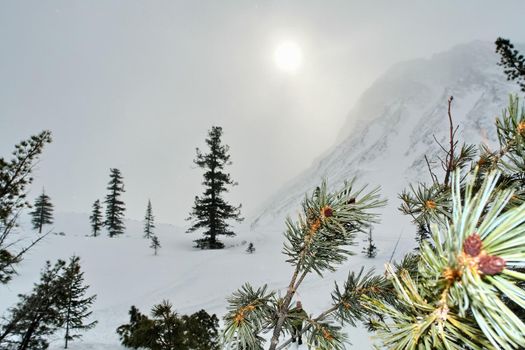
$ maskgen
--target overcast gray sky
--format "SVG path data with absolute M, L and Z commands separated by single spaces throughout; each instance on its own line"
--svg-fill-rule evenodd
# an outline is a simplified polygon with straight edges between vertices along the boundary
M 33 197 L 44 186 L 54 201 L 57 211 L 89 212 L 93 201 L 104 196 L 110 167 L 121 168 L 127 191 L 125 197 L 128 217 L 141 220 L 149 197 L 158 221 L 183 224 L 196 194 L 200 193 L 201 171 L 192 165 L 196 146 L 202 147 L 208 129 L 213 125 L 224 126 L 224 142 L 230 145 L 233 164 L 230 171 L 239 184 L 228 197 L 235 203 L 242 201 L 246 214 L 253 213 L 261 202 L 309 165 L 335 142 L 348 112 L 364 90 L 392 64 L 402 60 L 428 56 L 458 44 L 478 39 L 492 42 L 499 36 L 525 43 L 524 21 L 525 1 L 436 1 L 154 1 L 39 1 L 0 1 L 0 150 L 5 156 L 17 142 L 43 129 L 53 130 L 54 142 L 46 150 L 39 165 L 32 191 Z M 294 41 L 302 49 L 302 65 L 294 74 L 278 69 L 274 61 L 275 48 L 283 41 Z

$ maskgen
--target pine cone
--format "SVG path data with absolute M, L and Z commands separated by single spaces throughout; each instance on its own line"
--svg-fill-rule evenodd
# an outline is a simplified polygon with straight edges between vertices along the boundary
M 331 207 L 327 206 L 326 206 L 322 209 L 322 213 L 324 217 L 332 217 L 333 215 L 333 209 Z
M 480 237 L 477 233 L 473 233 L 466 238 L 463 245 L 463 249 L 465 253 L 473 257 L 475 257 L 479 255 L 481 251 L 483 242 L 482 241 Z
M 491 256 L 487 255 L 480 258 L 478 266 L 480 271 L 484 274 L 489 275 L 494 275 L 499 273 L 503 271 L 505 267 L 506 263 L 504 259 L 498 256 Z

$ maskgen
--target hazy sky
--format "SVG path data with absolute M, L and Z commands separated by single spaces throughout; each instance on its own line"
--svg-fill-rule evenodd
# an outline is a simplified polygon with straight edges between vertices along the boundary
M 183 224 L 196 194 L 200 194 L 201 171 L 192 165 L 196 146 L 202 147 L 208 128 L 220 124 L 225 129 L 224 141 L 231 146 L 233 165 L 230 171 L 239 184 L 228 197 L 235 203 L 242 201 L 246 214 L 253 213 L 260 203 L 302 170 L 334 143 L 348 112 L 364 90 L 394 62 L 419 57 L 426 57 L 455 45 L 477 39 L 493 42 L 499 35 L 525 43 L 524 17 L 525 1 L 400 1 L 130 1 L 0 1 L 0 153 L 7 156 L 15 143 L 43 129 L 53 130 L 54 142 L 46 150 L 39 165 L 31 195 L 38 194 L 43 185 L 54 201 L 57 211 L 88 212 L 94 200 L 104 197 L 110 166 L 122 169 L 126 186 L 127 217 L 141 220 L 149 197 L 158 221 Z M 273 57 L 276 47 L 285 40 L 294 42 L 302 49 L 303 65 L 293 74 L 277 69 Z

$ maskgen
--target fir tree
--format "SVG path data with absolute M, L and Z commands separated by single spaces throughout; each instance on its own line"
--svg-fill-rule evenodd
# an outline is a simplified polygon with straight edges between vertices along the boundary
M 250 253 L 251 255 L 256 250 L 252 242 L 250 242 L 246 250 L 246 252 Z
M 61 306 L 61 326 L 65 331 L 64 339 L 65 343 L 64 349 L 68 349 L 68 342 L 81 337 L 81 335 L 75 332 L 84 331 L 93 328 L 98 321 L 94 321 L 86 323 L 86 319 L 90 317 L 92 313 L 90 309 L 97 295 L 86 296 L 89 286 L 84 284 L 83 272 L 80 269 L 80 258 L 74 255 L 70 260 L 69 264 L 65 269 L 61 284 L 63 295 L 62 294 L 63 302 Z
M 31 212 L 32 219 L 33 229 L 37 229 L 39 233 L 42 233 L 42 229 L 44 225 L 51 224 L 53 223 L 53 206 L 51 202 L 51 198 L 43 190 L 41 195 L 36 198 L 34 205 L 34 211 Z
M 119 169 L 113 168 L 110 171 L 110 180 L 107 189 L 109 192 L 104 203 L 106 204 L 106 216 L 105 225 L 108 230 L 110 238 L 124 233 L 125 227 L 123 219 L 125 208 L 124 203 L 120 198 L 123 192 L 125 192 L 122 175 Z
M 365 241 L 368 244 L 363 248 L 362 253 L 363 253 L 369 258 L 374 258 L 377 254 L 377 248 L 374 243 L 373 240 L 372 234 L 372 230 L 370 229 L 368 233 L 367 238 Z
M 92 213 L 89 217 L 92 229 L 92 233 L 93 237 L 94 237 L 98 236 L 103 225 L 102 209 L 101 205 L 100 200 L 97 199 L 93 204 Z
M 228 146 L 221 143 L 221 137 L 223 132 L 221 127 L 214 126 L 209 132 L 206 142 L 209 148 L 209 153 L 204 154 L 197 148 L 197 155 L 194 163 L 205 170 L 203 184 L 205 188 L 204 193 L 199 197 L 195 197 L 195 202 L 189 217 L 193 224 L 186 232 L 193 232 L 199 229 L 204 229 L 204 238 L 196 240 L 196 247 L 203 249 L 219 249 L 224 247 L 223 243 L 218 240 L 218 235 L 235 236 L 234 232 L 230 230 L 228 223 L 226 221 L 232 219 L 238 221 L 242 221 L 240 214 L 240 205 L 236 207 L 229 204 L 223 199 L 223 193 L 228 192 L 228 186 L 237 185 L 231 178 L 229 173 L 224 172 L 225 167 L 231 164 Z
M 514 46 L 508 39 L 498 38 L 495 43 L 496 45 L 496 52 L 500 54 L 500 61 L 499 65 L 504 66 L 504 71 L 507 76 L 508 80 L 513 80 L 517 82 L 523 92 L 525 92 L 525 60 L 524 55 L 520 54 L 518 50 L 514 49 Z
M 42 236 L 27 246 L 22 248 L 14 252 L 11 243 L 10 235 L 12 231 L 16 226 L 18 217 L 21 210 L 28 205 L 26 199 L 26 187 L 32 183 L 31 173 L 35 163 L 42 152 L 45 145 L 51 142 L 51 133 L 48 131 L 44 131 L 39 134 L 32 137 L 16 145 L 13 153 L 13 157 L 10 161 L 0 157 L 0 284 L 7 283 L 15 273 L 14 266 L 21 261 L 23 256 L 36 242 L 45 236 Z
M 152 235 L 154 236 L 151 236 L 151 243 L 150 248 L 154 249 L 154 255 L 157 255 L 157 252 L 159 248 L 161 248 L 160 242 L 157 236 L 156 235 Z
M 144 238 L 151 239 L 154 235 L 154 230 L 155 226 L 154 221 L 154 217 L 152 211 L 152 207 L 151 202 L 152 201 L 148 200 L 147 208 L 144 221 Z

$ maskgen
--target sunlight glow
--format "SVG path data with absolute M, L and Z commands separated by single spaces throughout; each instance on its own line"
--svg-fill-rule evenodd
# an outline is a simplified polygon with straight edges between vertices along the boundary
M 275 50 L 274 55 L 274 61 L 277 67 L 281 70 L 285 72 L 292 73 L 296 72 L 301 66 L 303 57 L 301 48 L 296 42 L 290 41 L 286 41 L 279 44 Z

